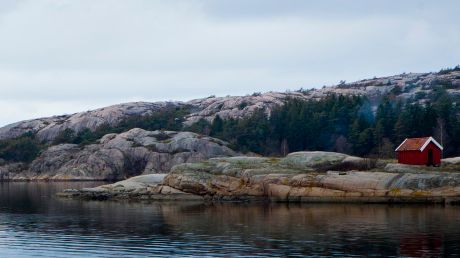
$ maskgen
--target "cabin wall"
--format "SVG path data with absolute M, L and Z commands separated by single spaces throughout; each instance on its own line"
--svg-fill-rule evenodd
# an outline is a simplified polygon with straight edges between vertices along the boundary
M 424 165 L 427 163 L 425 159 L 424 160 L 421 154 L 423 154 L 419 151 L 401 151 L 397 153 L 398 157 L 398 161 L 399 163 L 417 165 Z
M 436 145 L 431 142 L 430 142 L 428 146 L 426 147 L 422 153 L 422 155 L 424 158 L 425 162 L 424 164 L 428 163 L 428 151 L 431 149 L 433 153 L 433 161 L 434 165 L 439 165 L 441 164 L 441 160 L 442 152 Z
M 441 159 L 442 151 L 434 144 L 430 142 L 428 146 L 425 148 L 423 152 L 417 151 L 419 150 L 409 151 L 401 151 L 397 152 L 397 156 L 398 160 L 399 163 L 415 165 L 426 165 L 428 162 L 428 153 L 430 149 L 433 151 L 433 161 L 434 165 L 438 165 L 441 163 Z

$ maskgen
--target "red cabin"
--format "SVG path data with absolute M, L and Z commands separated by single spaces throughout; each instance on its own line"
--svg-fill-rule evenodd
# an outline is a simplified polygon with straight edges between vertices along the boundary
M 441 159 L 443 147 L 432 137 L 424 137 L 422 138 L 406 138 L 396 149 L 399 164 L 400 163 L 414 165 L 440 166 L 441 162 Z

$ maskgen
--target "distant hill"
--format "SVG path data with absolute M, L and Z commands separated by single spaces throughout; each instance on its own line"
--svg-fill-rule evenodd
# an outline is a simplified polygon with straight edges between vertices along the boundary
M 173 109 L 182 109 L 183 118 L 181 122 L 185 126 L 190 126 L 202 119 L 211 122 L 216 115 L 225 120 L 230 118 L 237 119 L 250 116 L 257 110 L 262 110 L 269 114 L 273 108 L 283 104 L 286 99 L 293 98 L 305 100 L 314 99 L 322 99 L 331 94 L 364 96 L 369 100 L 374 112 L 382 96 L 387 95 L 413 103 L 424 103 L 429 101 L 436 89 L 443 88 L 457 102 L 460 98 L 460 66 L 452 69 L 447 69 L 434 73 L 410 73 L 364 80 L 348 83 L 343 82 L 338 85 L 314 89 L 301 89 L 296 91 L 259 93 L 243 96 L 208 97 L 184 102 L 139 102 L 125 103 L 69 115 L 63 115 L 17 122 L 0 128 L 0 140 L 10 139 L 18 137 L 25 133 L 30 132 L 34 134 L 41 140 L 51 142 L 65 130 L 70 129 L 77 133 L 87 129 L 93 131 L 102 126 L 116 126 L 122 121 L 131 117 L 141 116 L 164 112 Z
M 167 173 L 174 165 L 205 160 L 211 157 L 234 156 L 243 153 L 250 155 L 281 156 L 298 151 L 334 151 L 364 157 L 385 159 L 394 157 L 394 149 L 407 137 L 433 136 L 444 145 L 444 157 L 460 156 L 460 66 L 435 73 L 412 73 L 364 80 L 316 89 L 300 89 L 295 91 L 258 93 L 242 96 L 210 97 L 183 102 L 137 102 L 120 104 L 80 113 L 28 120 L 19 122 L 0 128 L 0 180 L 54 179 L 58 180 L 97 179 L 119 179 L 143 173 Z

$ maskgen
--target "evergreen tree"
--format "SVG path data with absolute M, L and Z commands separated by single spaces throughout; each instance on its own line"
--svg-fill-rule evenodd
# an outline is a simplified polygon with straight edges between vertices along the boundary
M 224 122 L 223 121 L 220 117 L 219 115 L 216 115 L 212 123 L 211 130 L 211 136 L 218 137 L 223 131 Z

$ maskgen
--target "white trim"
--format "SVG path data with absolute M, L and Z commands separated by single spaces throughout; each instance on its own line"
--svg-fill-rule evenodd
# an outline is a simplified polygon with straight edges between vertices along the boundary
M 427 147 L 430 142 L 433 142 L 436 146 L 442 150 L 443 150 L 443 148 L 433 137 L 429 137 L 429 138 L 420 149 L 420 151 L 422 151 Z
M 419 150 L 420 151 L 422 152 L 428 145 L 431 141 L 432 142 L 440 149 L 443 150 L 443 148 L 433 137 L 429 137 Z M 401 148 L 400 147 L 410 138 L 407 138 L 394 150 L 397 151 Z
M 399 151 L 397 150 L 409 139 L 407 138 L 395 149 L 395 151 Z

